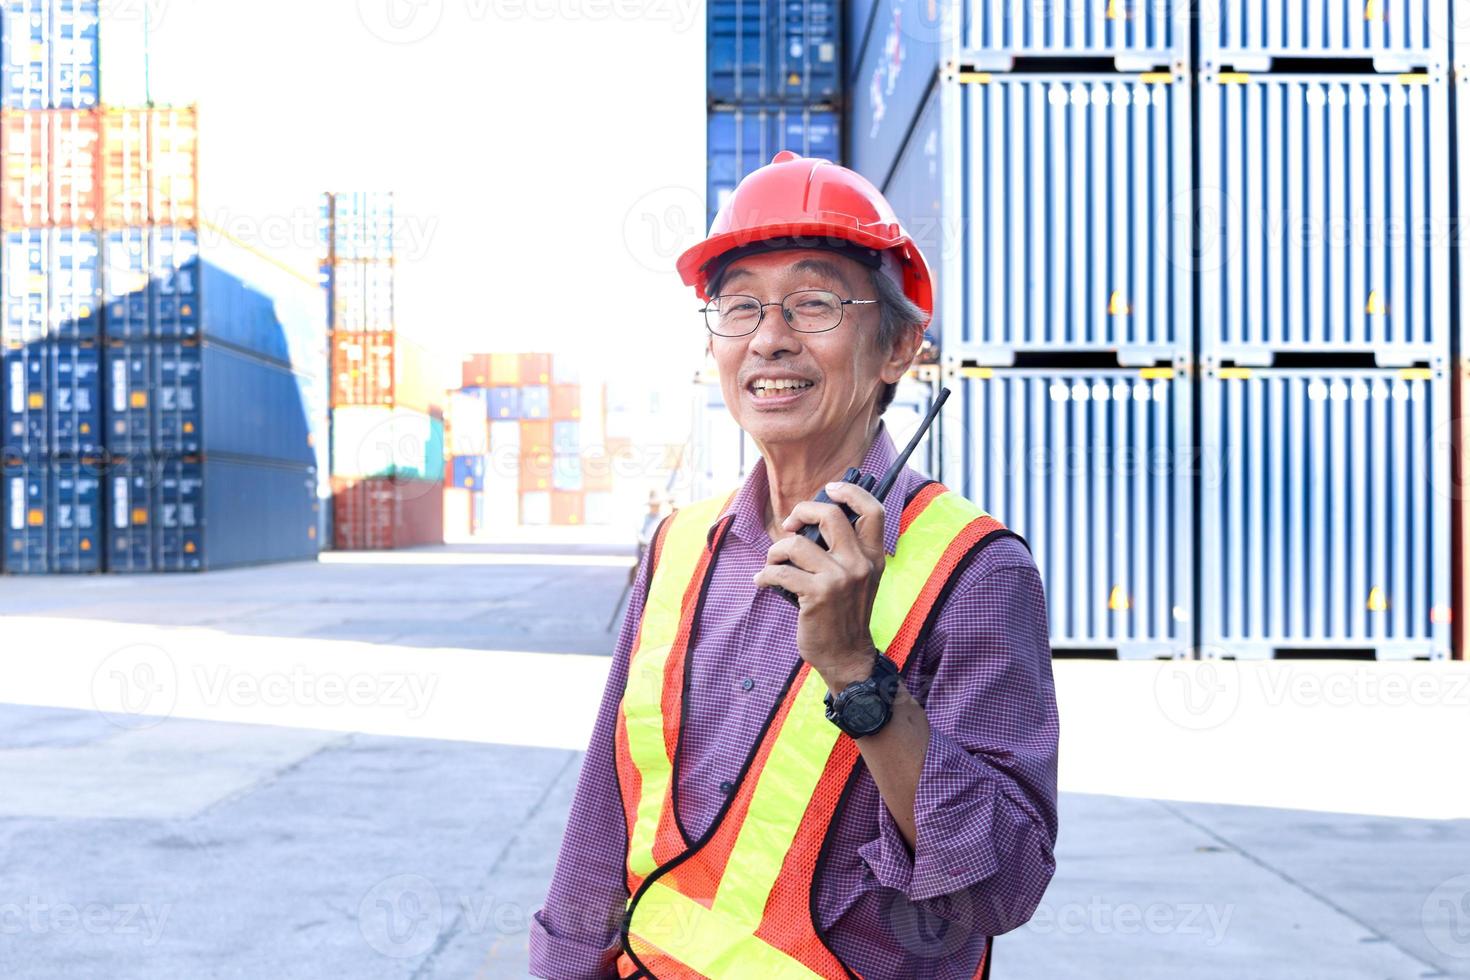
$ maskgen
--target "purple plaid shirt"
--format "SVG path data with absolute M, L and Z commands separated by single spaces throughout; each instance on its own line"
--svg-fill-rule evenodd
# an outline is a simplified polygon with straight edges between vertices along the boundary
M 1019 540 L 995 539 L 963 571 L 905 675 L 910 693 L 924 706 L 932 729 L 914 804 L 918 838 L 912 853 L 865 769 L 837 820 L 825 869 L 816 884 L 818 918 L 831 947 L 847 966 L 866 978 L 957 978 L 973 976 L 986 938 L 1023 925 L 1036 909 L 1054 871 L 1058 731 L 1044 595 L 1034 561 Z M 716 559 L 713 580 L 696 625 L 687 721 L 683 728 L 677 800 L 684 825 L 694 837 L 707 831 L 797 661 L 795 607 L 752 582 L 772 543 L 762 519 L 768 488 L 764 460 L 755 466 L 725 513 L 735 517 Z M 545 906 L 531 920 L 530 969 L 535 976 L 559 979 L 616 977 L 619 919 L 626 907 L 626 828 L 615 775 L 614 725 L 646 593 L 646 556 L 626 615 Z M 888 496 L 883 537 L 888 555 L 895 551 L 903 503 L 925 478 L 906 468 Z M 897 455 L 890 437 L 881 427 L 861 466 L 865 473 L 883 473 Z

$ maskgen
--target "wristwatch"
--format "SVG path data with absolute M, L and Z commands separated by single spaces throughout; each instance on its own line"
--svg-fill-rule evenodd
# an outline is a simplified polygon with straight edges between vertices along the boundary
M 872 676 L 866 680 L 850 684 L 834 697 L 830 691 L 825 695 L 826 718 L 854 739 L 876 734 L 890 721 L 898 684 L 901 683 L 897 666 L 880 652 L 876 658 Z

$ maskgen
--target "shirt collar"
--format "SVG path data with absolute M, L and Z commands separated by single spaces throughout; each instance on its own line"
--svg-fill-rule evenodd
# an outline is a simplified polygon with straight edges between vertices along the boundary
M 712 539 L 714 527 L 727 518 L 734 518 L 729 533 L 752 545 L 769 547 L 771 542 L 762 519 L 764 508 L 769 497 L 769 486 L 765 460 L 762 456 L 757 462 L 727 506 L 711 526 L 707 541 Z M 922 478 L 905 466 L 890 491 L 885 502 L 884 529 L 884 549 L 889 556 L 895 554 L 903 505 L 911 489 Z M 884 423 L 880 419 L 880 426 L 867 450 L 860 468 L 865 475 L 870 474 L 879 480 L 896 459 L 897 451 Z

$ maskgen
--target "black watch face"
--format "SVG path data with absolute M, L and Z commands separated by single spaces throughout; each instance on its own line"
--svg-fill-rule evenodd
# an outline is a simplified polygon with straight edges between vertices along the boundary
M 885 722 L 888 709 L 883 700 L 875 693 L 864 692 L 846 703 L 841 717 L 846 727 L 856 732 L 869 732 L 877 730 Z

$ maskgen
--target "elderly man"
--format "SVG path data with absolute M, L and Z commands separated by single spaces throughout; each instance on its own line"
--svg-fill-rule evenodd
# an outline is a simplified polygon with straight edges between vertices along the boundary
M 784 151 L 743 181 L 721 210 L 708 238 L 679 259 L 680 273 L 706 303 L 702 313 L 729 410 L 761 450 L 762 460 L 733 494 L 686 506 L 663 522 L 639 570 L 546 904 L 533 919 L 530 968 L 541 977 L 970 978 L 989 972 L 991 939 L 1028 921 L 1053 873 L 1057 725 L 1042 587 L 1025 544 L 965 498 L 905 468 L 883 504 L 855 484 L 835 483 L 850 465 L 879 476 L 897 456 L 880 418 L 915 355 L 934 302 L 928 266 L 876 188 L 851 170 Z M 819 526 L 826 548 L 795 533 L 806 523 Z M 824 486 L 834 504 L 812 501 Z

